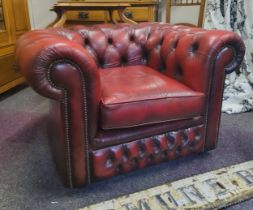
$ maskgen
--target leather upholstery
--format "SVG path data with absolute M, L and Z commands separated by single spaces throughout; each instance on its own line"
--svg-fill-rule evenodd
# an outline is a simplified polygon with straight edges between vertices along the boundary
M 107 148 L 96 150 L 92 152 L 92 163 L 93 167 L 92 171 L 94 180 L 103 179 L 122 173 L 126 173 L 138 168 L 143 168 L 147 166 L 147 165 L 156 164 L 166 160 L 171 160 L 177 158 L 181 156 L 186 156 L 192 153 L 199 153 L 204 151 L 204 136 L 205 130 L 203 124 L 198 126 L 189 128 L 165 133 L 130 142 L 125 144 L 121 144 Z
M 148 67 L 141 65 L 134 66 L 111 68 L 107 70 L 101 70 L 100 74 L 101 78 L 101 86 L 102 90 L 101 97 L 101 127 L 105 129 L 126 128 L 158 123 L 175 120 L 192 118 L 203 114 L 205 98 L 203 93 L 196 92 L 184 85 Z
M 168 159 L 172 159 L 178 156 L 175 151 L 171 152 L 164 142 L 169 141 L 166 135 L 175 132 L 184 139 L 191 139 L 194 134 L 190 134 L 187 129 L 201 128 L 201 143 L 195 152 L 216 148 L 225 73 L 230 73 L 238 68 L 243 58 L 245 51 L 245 47 L 240 37 L 229 31 L 209 30 L 158 23 L 144 23 L 139 25 L 120 24 L 116 25 L 74 26 L 68 29 L 58 28 L 32 31 L 25 34 L 18 41 L 16 47 L 16 59 L 17 65 L 31 86 L 40 94 L 51 99 L 49 132 L 52 149 L 59 172 L 65 184 L 72 187 L 85 185 L 93 180 L 101 179 L 148 165 L 150 154 L 154 159 L 154 163 L 159 162 L 164 159 L 161 151 L 156 158 L 157 141 L 165 154 L 171 154 Z M 116 114 L 117 109 L 113 115 L 104 109 L 108 104 L 118 102 L 119 99 L 137 101 L 142 105 L 128 107 L 128 112 Z M 184 147 L 184 140 L 178 140 L 179 153 L 184 156 L 191 153 L 191 146 Z M 129 85 L 115 81 L 105 83 L 105 78 L 113 80 L 110 76 L 110 71 L 123 81 L 130 77 Z M 139 149 L 134 149 L 140 142 L 144 142 L 147 152 L 143 159 L 137 154 Z M 173 103 L 172 94 L 182 97 L 184 110 L 178 111 L 181 98 Z M 184 97 L 189 93 L 198 97 L 196 102 L 189 102 L 189 97 Z M 108 152 L 113 151 L 114 159 L 112 163 L 108 164 Z M 160 100 L 161 93 L 170 96 L 166 102 Z M 114 94 L 118 92 L 122 95 L 113 99 L 107 93 Z M 148 82 L 137 82 L 138 71 L 142 72 L 140 80 Z M 127 159 L 121 150 L 127 147 Z M 141 108 L 146 100 L 148 109 Z M 161 122 L 176 118 L 176 121 Z M 149 124 L 136 127 L 131 126 L 142 124 Z M 125 77 L 116 72 L 126 73 Z M 149 81 L 157 86 L 150 86 Z M 141 89 L 135 89 L 138 84 Z M 153 103 L 147 103 L 152 98 Z M 141 114 L 145 115 L 142 120 Z M 150 114 L 148 110 L 155 115 Z
M 168 131 L 172 131 L 176 129 L 186 128 L 190 126 L 196 126 L 202 124 L 204 124 L 205 118 L 200 116 L 190 119 L 181 119 L 176 121 L 172 121 L 155 124 L 143 126 L 135 127 L 121 129 L 101 130 L 103 129 L 98 130 L 98 133 L 91 143 L 91 147 L 95 150 L 100 149 L 106 147 L 129 142 L 138 139 L 142 139 L 148 136 L 153 136 L 159 133 L 164 133 Z

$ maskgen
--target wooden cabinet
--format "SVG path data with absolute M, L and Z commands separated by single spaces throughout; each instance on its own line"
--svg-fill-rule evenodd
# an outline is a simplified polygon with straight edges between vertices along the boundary
M 26 0 L 0 0 L 0 94 L 17 85 L 25 81 L 24 80 L 20 73 L 14 68 L 14 48 L 15 42 L 19 36 L 20 36 L 26 31 L 30 30 L 30 25 L 28 13 L 28 8 Z
M 107 3 L 127 3 L 131 4 L 131 7 L 128 7 L 124 12 L 125 16 L 130 19 L 134 20 L 136 22 L 149 22 L 156 21 L 156 17 L 158 2 L 157 0 L 108 0 Z M 66 13 L 67 19 L 66 24 L 80 24 L 78 23 L 87 24 L 92 24 L 106 22 L 110 22 L 110 17 L 107 11 L 102 10 L 98 11 L 84 10 L 80 10 L 76 11 L 67 11 Z M 101 2 L 102 3 L 106 1 L 98 0 L 79 0 L 78 2 L 95 3 Z M 74 0 L 72 1 L 59 1 L 62 2 L 76 2 L 78 1 Z M 120 17 L 116 17 L 118 21 L 121 21 Z

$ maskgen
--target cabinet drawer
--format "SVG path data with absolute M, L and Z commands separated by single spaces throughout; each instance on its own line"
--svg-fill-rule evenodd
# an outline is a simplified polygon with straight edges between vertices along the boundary
M 67 18 L 67 20 L 72 21 L 104 21 L 106 16 L 106 12 L 101 10 L 102 11 L 89 11 L 82 10 L 78 11 L 68 11 L 66 12 Z
M 129 8 L 126 8 L 124 12 L 126 17 L 133 20 L 137 22 L 140 22 L 149 21 L 150 17 L 148 16 L 152 13 L 150 13 L 150 8 L 148 7 L 133 7 Z M 116 15 L 116 18 L 119 22 L 120 20 L 119 15 Z
M 125 14 L 128 18 L 138 22 L 147 21 L 149 20 L 149 7 L 130 7 L 132 8 L 127 8 L 124 13 L 125 13 Z
M 109 15 L 107 11 L 102 11 L 104 10 L 98 11 L 93 11 L 81 10 L 79 11 L 68 11 L 66 12 L 67 18 L 67 20 L 71 21 L 75 21 L 100 22 L 104 22 L 106 18 L 109 20 Z M 132 8 L 127 8 L 124 12 L 125 14 L 128 18 L 138 22 L 149 21 L 154 19 L 154 13 L 151 11 L 153 11 L 151 7 L 130 7 Z M 119 22 L 120 20 L 119 15 L 116 15 L 116 18 Z
M 13 55 L 8 55 L 1 57 L 0 58 L 0 86 L 1 86 L 18 78 L 22 76 L 21 75 L 19 72 L 15 71 L 13 66 L 14 60 L 14 55 L 12 54 Z

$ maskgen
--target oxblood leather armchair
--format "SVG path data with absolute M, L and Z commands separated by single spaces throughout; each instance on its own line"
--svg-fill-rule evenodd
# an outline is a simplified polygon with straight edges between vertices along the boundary
M 178 157 L 210 150 L 216 148 L 225 71 L 229 73 L 236 69 L 242 61 L 244 54 L 244 45 L 240 38 L 233 32 L 209 30 L 155 23 L 145 23 L 137 25 L 121 24 L 117 25 L 77 26 L 67 29 L 52 29 L 32 31 L 22 36 L 18 41 L 16 50 L 17 64 L 29 83 L 38 93 L 51 99 L 49 118 L 49 127 L 50 141 L 57 167 L 65 184 L 71 187 L 81 186 L 94 181 L 104 179 L 118 174 L 127 172 L 166 160 L 171 160 Z

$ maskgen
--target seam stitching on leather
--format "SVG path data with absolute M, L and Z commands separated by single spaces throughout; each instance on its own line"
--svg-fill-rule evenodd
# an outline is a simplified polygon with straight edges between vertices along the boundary
M 90 170 L 90 163 L 89 152 L 88 135 L 88 120 L 87 103 L 86 84 L 85 78 L 82 71 L 81 70 L 79 66 L 73 63 L 71 64 L 76 67 L 78 69 L 81 76 L 82 82 L 83 94 L 84 102 L 83 100 L 84 112 L 84 117 L 85 137 L 84 135 L 85 140 L 84 140 L 86 151 L 85 150 L 86 158 L 86 163 L 87 175 L 87 179 L 88 183 L 91 183 Z
M 139 123 L 135 125 L 129 126 L 117 126 L 119 127 L 115 126 L 108 127 L 104 128 L 104 127 L 102 128 L 106 130 L 115 129 L 119 129 L 134 128 L 141 126 L 148 125 L 152 125 L 161 123 L 170 122 L 176 121 L 178 120 L 182 120 L 193 119 L 194 117 L 198 117 L 203 115 L 196 115 L 198 116 L 194 116 L 187 118 L 175 118 L 168 120 L 158 121 L 147 123 Z
M 225 73 L 224 71 L 224 75 L 222 81 L 223 84 L 222 85 L 223 88 L 221 88 L 221 96 L 218 102 L 218 106 L 222 106 L 223 96 L 224 88 L 224 84 L 226 73 L 226 65 L 224 68 Z M 228 47 L 233 49 L 234 48 L 230 45 L 226 46 L 225 46 L 222 48 L 221 49 L 217 54 L 215 58 L 215 62 L 217 60 L 219 56 L 223 51 L 225 49 Z M 219 127 L 221 114 L 219 114 L 218 119 L 218 123 L 219 123 L 217 127 L 217 130 L 219 131 Z M 216 134 L 216 142 L 215 142 L 217 145 L 218 133 L 219 133 L 218 131 Z M 234 54 L 233 59 L 234 61 L 235 56 Z M 221 110 L 220 111 L 221 113 Z
M 196 98 L 196 99 L 205 97 L 205 94 L 204 94 L 200 92 L 195 91 L 196 93 L 200 93 L 199 95 L 185 96 L 179 96 L 175 97 L 175 96 L 170 97 L 156 98 L 145 99 L 137 100 L 128 101 L 118 102 L 105 103 L 104 100 L 105 99 L 101 99 L 102 104 L 105 106 L 111 106 L 121 104 L 127 104 L 144 102 L 151 101 L 163 100 L 172 99 L 190 98 Z
M 64 93 L 64 103 L 63 101 L 64 107 L 64 115 L 65 121 L 66 133 L 67 149 L 67 164 L 69 176 L 69 182 L 71 189 L 73 186 L 73 181 L 72 168 L 72 164 L 70 148 L 70 123 L 68 109 L 68 97 L 67 90 L 65 90 Z
M 56 86 L 52 81 L 50 78 L 50 72 L 53 66 L 60 63 L 67 63 L 73 66 L 79 71 L 81 77 L 82 83 L 83 95 L 84 101 L 83 99 L 84 113 L 84 117 L 83 115 L 84 121 L 85 132 L 84 141 L 84 145 L 86 149 L 85 152 L 86 158 L 85 158 L 87 173 L 87 179 L 88 183 L 91 183 L 90 172 L 90 164 L 89 151 L 88 146 L 89 148 L 88 141 L 88 120 L 87 105 L 86 84 L 84 76 L 82 71 L 78 65 L 71 61 L 67 59 L 60 59 L 53 62 L 52 63 L 49 68 L 48 75 L 48 79 L 52 85 L 56 87 Z M 68 167 L 69 181 L 70 187 L 73 187 L 73 179 L 72 170 L 70 146 L 70 133 L 66 131 L 67 135 L 66 139 L 67 143 L 67 158 L 68 164 L 67 162 Z M 66 90 L 62 88 L 64 91 L 64 106 L 66 102 L 66 107 L 64 107 L 64 115 L 68 117 L 65 120 L 67 124 L 66 129 L 69 130 L 69 123 L 70 125 L 69 114 L 67 104 L 68 98 L 66 93 L 66 99 L 65 96 Z
M 70 123 L 68 109 L 68 103 L 67 105 L 68 97 L 67 90 L 63 88 L 61 88 L 59 89 L 63 90 L 64 96 L 63 100 L 59 101 L 64 104 L 64 117 L 65 123 L 64 121 L 66 132 L 66 142 L 67 146 L 66 150 L 67 154 L 67 166 L 68 180 L 70 188 L 73 188 L 73 182 L 71 158 L 70 149 L 70 132 L 69 134 L 70 127 Z M 51 79 L 50 74 L 51 71 L 53 67 L 54 66 L 60 63 L 63 60 L 57 60 L 53 62 L 49 65 L 47 76 L 48 77 L 48 81 L 55 87 L 59 88 L 59 87 L 56 86 Z
M 218 51 L 220 52 L 217 52 L 213 61 L 212 62 L 212 76 L 211 80 L 209 84 L 208 90 L 207 103 L 207 109 L 205 123 L 205 128 L 206 132 L 205 137 L 205 148 L 206 150 L 207 140 L 207 136 L 208 130 L 207 132 L 208 126 L 209 112 L 209 108 L 210 102 L 209 102 L 211 97 L 212 91 L 211 92 L 212 88 L 211 88 L 212 86 L 214 81 L 215 69 L 215 64 L 220 53 L 221 52 L 228 46 L 225 46 L 221 48 L 222 49 Z M 218 102 L 218 106 L 220 105 L 222 101 L 222 97 L 221 97 Z M 215 145 L 217 144 L 218 132 L 216 134 L 216 140 Z M 218 123 L 220 120 L 220 115 L 218 118 Z M 223 91 L 222 88 L 221 91 Z M 224 78 L 223 81 L 224 83 Z

